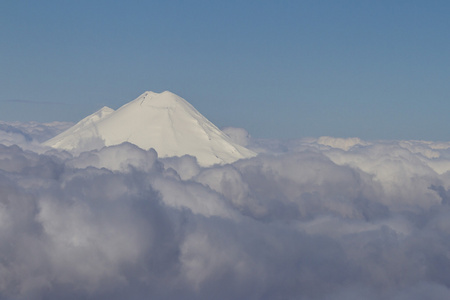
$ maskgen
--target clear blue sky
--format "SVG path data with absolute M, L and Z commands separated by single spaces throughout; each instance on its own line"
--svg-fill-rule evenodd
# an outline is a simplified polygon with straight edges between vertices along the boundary
M 147 90 L 158 91 L 169 90 L 183 97 L 218 126 L 245 127 L 254 137 L 287 138 L 328 135 L 340 137 L 357 136 L 366 139 L 409 139 L 450 140 L 450 1 L 167 1 L 37 1 L 1 0 L 0 8 L 0 120 L 77 121 L 105 105 L 115 109 Z

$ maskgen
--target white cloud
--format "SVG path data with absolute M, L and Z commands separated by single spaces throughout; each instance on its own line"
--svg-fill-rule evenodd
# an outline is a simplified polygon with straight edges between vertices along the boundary
M 17 145 L 25 149 L 37 152 L 42 152 L 49 149 L 41 146 L 40 143 L 53 136 L 63 131 L 73 124 L 66 122 L 41 123 L 33 122 L 22 123 L 18 122 L 6 122 L 0 121 L 0 144 L 9 146 L 13 145 Z
M 281 142 L 248 139 L 249 146 L 265 154 L 229 165 L 201 168 L 193 157 L 159 159 L 153 150 L 146 151 L 126 143 L 74 156 L 66 152 L 37 148 L 34 138 L 26 139 L 27 130 L 9 124 L 10 142 L 0 146 L 0 299 L 138 299 L 145 298 L 172 299 L 372 299 L 447 299 L 449 295 L 450 208 L 448 204 L 450 184 L 450 149 L 446 143 L 414 141 L 366 141 L 324 138 Z
M 241 128 L 229 127 L 224 127 L 226 128 L 222 128 L 222 131 L 230 137 L 233 141 L 234 142 L 242 146 L 247 147 L 250 141 L 250 135 L 245 129 Z

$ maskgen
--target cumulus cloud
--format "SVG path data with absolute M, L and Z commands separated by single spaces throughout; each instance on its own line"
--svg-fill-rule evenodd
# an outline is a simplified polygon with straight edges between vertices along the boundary
M 74 124 L 67 122 L 54 122 L 48 123 L 28 122 L 24 123 L 18 122 L 6 122 L 0 121 L 0 144 L 7 145 L 18 145 L 23 148 L 38 151 L 41 149 L 39 144 L 72 126 Z
M 9 125 L 2 131 L 16 136 L 0 146 L 0 299 L 303 299 L 447 299 L 450 295 L 449 259 L 450 242 L 450 146 L 446 143 L 414 141 L 370 141 L 325 138 L 290 141 L 269 141 L 248 139 L 248 146 L 259 150 L 259 156 L 222 166 L 200 167 L 193 156 L 160 159 L 154 150 L 146 151 L 128 143 L 76 155 L 38 146 L 33 131 L 25 125 Z
M 234 142 L 245 147 L 247 147 L 251 139 L 250 135 L 245 129 L 241 128 L 229 127 L 224 127 L 226 128 L 222 128 L 222 131 L 228 135 L 233 141 Z

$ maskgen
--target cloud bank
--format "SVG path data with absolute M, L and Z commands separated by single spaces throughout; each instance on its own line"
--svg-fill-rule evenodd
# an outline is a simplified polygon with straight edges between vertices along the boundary
M 242 130 L 228 129 L 235 137 L 260 153 L 257 157 L 227 165 L 201 168 L 191 156 L 160 159 L 154 150 L 145 151 L 129 143 L 75 155 L 37 146 L 30 124 L 9 124 L 0 128 L 0 137 L 9 137 L 9 142 L 0 144 L 0 299 L 325 299 L 450 299 L 450 275 L 450 143 L 414 141 L 384 141 L 368 142 L 357 139 L 339 139 L 328 137 L 284 142 L 253 140 Z M 58 131 L 56 123 L 50 130 Z
M 6 122 L 0 121 L 0 144 L 7 145 L 18 145 L 25 149 L 31 149 L 29 150 L 39 151 L 39 144 L 44 141 L 67 129 L 74 125 L 69 122 L 54 122 L 48 123 L 28 122 L 24 123 L 18 122 Z

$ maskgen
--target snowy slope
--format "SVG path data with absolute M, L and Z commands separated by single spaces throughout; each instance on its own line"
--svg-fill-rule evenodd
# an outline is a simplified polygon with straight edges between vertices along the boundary
M 58 135 L 50 139 L 43 143 L 44 145 L 76 152 L 80 152 L 94 149 L 98 149 L 105 146 L 103 139 L 99 135 L 96 125 L 98 122 L 114 112 L 114 110 L 105 106 L 93 114 L 86 117 L 70 128 Z
M 106 107 L 87 117 L 66 131 L 44 143 L 45 145 L 78 153 L 84 151 L 127 142 L 134 144 L 144 149 L 154 148 L 160 157 L 181 156 L 188 154 L 196 157 L 199 163 L 204 166 L 233 162 L 239 159 L 255 156 L 255 153 L 235 143 L 184 99 L 170 92 L 166 91 L 161 93 L 146 92 L 134 100 L 126 104 L 115 111 Z

